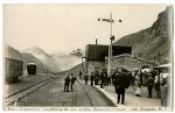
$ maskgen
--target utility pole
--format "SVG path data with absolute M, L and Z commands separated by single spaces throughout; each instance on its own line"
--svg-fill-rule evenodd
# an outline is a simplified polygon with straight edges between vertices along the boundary
M 48 66 L 47 68 L 47 77 L 48 75 Z
M 112 75 L 111 74 L 111 65 L 112 51 L 112 41 L 116 40 L 115 39 L 114 35 L 112 33 L 112 26 L 114 22 L 115 24 L 115 22 L 112 17 L 112 13 L 110 13 L 110 18 L 98 18 L 98 21 L 104 21 L 110 23 L 110 43 L 108 47 L 108 64 L 107 68 L 108 72 L 108 76 Z M 119 22 L 122 22 L 121 18 L 120 20 L 119 18 Z

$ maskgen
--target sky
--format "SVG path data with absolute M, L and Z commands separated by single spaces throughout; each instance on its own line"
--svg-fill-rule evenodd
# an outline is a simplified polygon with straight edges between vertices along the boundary
M 141 4 L 133 5 L 125 4 L 89 5 L 83 5 L 79 4 L 75 5 L 67 4 L 68 5 L 62 4 L 4 4 L 3 7 L 3 35 L 4 43 L 10 45 L 15 48 L 19 50 L 24 50 L 33 46 L 37 46 L 49 53 L 62 52 L 69 52 L 78 48 L 85 49 L 86 44 L 94 44 L 97 37 L 98 41 L 98 44 L 110 44 L 109 36 L 110 38 L 110 24 L 106 22 L 98 21 L 97 20 L 98 17 L 103 18 L 109 18 L 111 12 L 115 22 L 113 25 L 113 34 L 116 38 L 115 41 L 126 35 L 137 32 L 143 29 L 150 27 L 156 20 L 159 13 L 166 9 L 168 5 L 164 4 L 151 5 Z M 121 18 L 122 23 L 117 22 Z

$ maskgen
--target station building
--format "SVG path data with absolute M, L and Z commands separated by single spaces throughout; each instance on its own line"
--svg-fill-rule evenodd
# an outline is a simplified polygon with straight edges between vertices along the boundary
M 106 68 L 105 65 L 105 57 L 109 56 L 108 55 L 108 45 L 102 45 L 92 44 L 88 44 L 86 47 L 85 53 L 86 59 L 87 71 L 89 75 L 92 71 L 97 70 L 101 70 L 105 68 Z M 127 53 L 128 54 L 132 54 L 132 49 L 131 47 L 119 46 L 112 46 L 112 51 L 113 49 L 112 56 L 116 56 Z
M 112 52 L 111 65 L 111 69 L 121 68 L 121 67 L 126 69 L 130 71 L 137 69 L 141 69 L 144 65 L 151 67 L 153 66 L 153 63 L 147 62 L 142 59 L 140 59 L 136 57 L 132 56 L 132 47 L 122 46 L 117 46 L 113 45 L 112 48 L 113 51 Z M 95 70 L 99 70 L 99 71 L 105 68 L 107 68 L 108 60 L 108 45 L 102 45 L 92 44 L 88 44 L 86 47 L 85 53 L 86 61 L 86 66 L 88 74 L 90 75 L 91 72 Z

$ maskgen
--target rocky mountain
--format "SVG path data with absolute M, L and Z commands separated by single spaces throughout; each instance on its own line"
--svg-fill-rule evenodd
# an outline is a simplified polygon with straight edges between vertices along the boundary
M 163 62 L 169 62 L 167 61 L 169 58 L 170 48 L 171 40 L 173 40 L 170 31 L 172 31 L 173 27 L 171 24 L 173 23 L 173 9 L 172 7 L 168 7 L 167 9 L 159 14 L 157 19 L 150 28 L 145 29 L 140 31 L 136 33 L 131 34 L 123 37 L 114 43 L 114 45 L 129 46 L 133 47 L 132 48 L 132 54 L 137 57 L 140 57 L 147 60 L 153 60 L 155 56 L 156 59 L 163 59 L 160 61 L 166 60 Z

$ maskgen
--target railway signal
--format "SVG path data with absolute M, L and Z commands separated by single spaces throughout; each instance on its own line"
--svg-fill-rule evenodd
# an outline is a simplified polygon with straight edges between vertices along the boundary
M 99 18 L 96 20 L 101 21 L 102 21 L 110 23 L 110 39 L 111 43 L 109 44 L 108 51 L 108 76 L 110 76 L 111 72 L 111 64 L 112 50 L 112 41 L 116 40 L 115 39 L 115 37 L 112 33 L 112 24 L 115 23 L 114 19 L 112 17 L 112 12 L 110 15 L 110 18 Z M 119 23 L 123 21 L 121 19 L 120 18 L 118 21 Z

